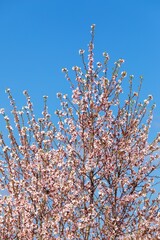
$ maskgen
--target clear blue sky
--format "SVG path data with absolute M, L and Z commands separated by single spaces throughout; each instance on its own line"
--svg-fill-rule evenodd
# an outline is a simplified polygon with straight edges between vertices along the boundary
M 25 1 L 19 0 L 0 0 L 0 107 L 8 108 L 8 104 L 7 97 L 4 92 L 7 87 L 11 88 L 14 96 L 17 101 L 19 106 L 25 102 L 22 92 L 25 88 L 29 91 L 35 106 L 37 114 L 41 112 L 41 107 L 43 102 L 42 95 L 48 95 L 51 114 L 58 107 L 58 101 L 56 97 L 56 92 L 68 92 L 69 86 L 61 72 L 61 67 L 66 67 L 70 70 L 73 65 L 80 65 L 80 58 L 77 51 L 81 48 L 87 49 L 87 45 L 90 39 L 90 24 L 96 23 L 96 31 L 95 44 L 97 61 L 101 60 L 101 55 L 103 51 L 107 51 L 111 58 L 111 63 L 113 63 L 118 59 L 123 57 L 126 61 L 124 67 L 127 72 L 135 75 L 136 87 L 138 84 L 138 76 L 144 75 L 144 82 L 142 92 L 144 98 L 149 94 L 153 94 L 157 107 L 154 120 L 154 131 L 160 131 L 160 77 L 159 73 L 160 59 L 160 0 L 83 0 L 79 1 L 67 0 L 29 0 Z M 0 122 L 0 131 L 4 125 Z

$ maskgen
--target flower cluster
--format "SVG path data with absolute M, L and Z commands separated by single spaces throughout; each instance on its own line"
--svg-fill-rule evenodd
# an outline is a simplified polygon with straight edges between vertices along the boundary
M 126 71 L 120 72 L 121 64 L 125 61 L 121 58 L 116 62 L 111 77 L 107 77 L 107 64 L 109 57 L 108 53 L 103 53 L 104 63 L 98 62 L 94 66 L 94 36 L 95 25 L 90 26 L 92 36 L 88 51 L 88 62 L 84 63 L 84 50 L 78 51 L 82 58 L 84 70 L 76 66 L 72 68 L 76 74 L 75 82 L 71 82 L 67 68 L 62 69 L 72 88 L 72 97 L 57 93 L 62 109 L 54 111 L 58 118 L 58 124 L 54 125 L 47 106 L 47 96 L 44 96 L 44 107 L 41 118 L 36 119 L 30 96 L 25 89 L 24 93 L 26 100 L 26 105 L 19 111 L 13 98 L 10 89 L 6 89 L 12 108 L 13 119 L 5 113 L 4 108 L 0 109 L 0 113 L 4 119 L 8 133 L 8 139 L 0 132 L 0 185 L 1 189 L 0 204 L 0 238 L 4 240 L 17 239 L 44 239 L 48 240 L 53 239 L 77 239 L 81 240 L 98 239 L 124 239 L 128 240 L 135 239 L 160 239 L 160 197 L 155 192 L 154 186 L 156 179 L 156 170 L 159 166 L 159 149 L 160 133 L 150 144 L 149 139 L 149 130 L 152 120 L 154 105 L 147 111 L 153 97 L 149 95 L 143 102 L 139 102 L 140 90 L 132 91 L 132 85 L 133 76 L 130 76 L 129 93 L 124 101 L 122 81 L 127 75 Z

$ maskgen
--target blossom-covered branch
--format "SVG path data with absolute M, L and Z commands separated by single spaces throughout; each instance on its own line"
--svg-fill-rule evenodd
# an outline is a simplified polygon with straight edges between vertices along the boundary
M 82 68 L 77 66 L 72 68 L 75 73 L 75 81 L 72 81 L 66 68 L 62 69 L 71 85 L 72 94 L 71 99 L 67 94 L 57 93 L 62 108 L 54 113 L 58 116 L 58 128 L 53 123 L 47 105 L 47 96 L 44 96 L 44 106 L 42 118 L 36 119 L 32 103 L 28 91 L 23 91 L 26 98 L 26 105 L 19 111 L 13 98 L 10 89 L 6 89 L 12 108 L 12 114 L 15 124 L 11 124 L 10 116 L 7 116 L 4 109 L 0 110 L 5 122 L 8 133 L 9 145 L 7 140 L 0 132 L 0 186 L 1 190 L 0 203 L 0 238 L 5 240 L 58 239 L 80 239 L 84 240 L 95 239 L 160 239 L 160 217 L 159 213 L 160 199 L 154 188 L 154 183 L 156 171 L 159 167 L 159 144 L 160 138 L 159 133 L 150 144 L 148 137 L 155 104 L 151 104 L 152 98 L 151 94 L 141 103 L 139 99 L 141 85 L 135 93 L 132 88 L 134 76 L 129 76 L 129 94 L 124 101 L 122 84 L 127 75 L 126 71 L 120 70 L 124 60 L 120 59 L 116 62 L 110 78 L 108 76 L 108 66 L 109 56 L 105 51 L 103 54 L 104 62 L 94 63 L 94 37 L 95 25 L 91 25 L 91 41 L 88 48 L 88 62 L 85 61 L 85 52 L 82 48 L 79 53 L 82 58 Z

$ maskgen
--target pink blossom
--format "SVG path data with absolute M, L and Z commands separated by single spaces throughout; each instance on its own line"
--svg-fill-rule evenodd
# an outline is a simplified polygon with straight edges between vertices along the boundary
M 5 240 L 16 239 L 54 239 L 77 239 L 81 240 L 98 239 L 117 239 L 121 240 L 142 239 L 159 239 L 160 233 L 160 196 L 154 187 L 157 183 L 157 170 L 159 166 L 159 149 L 160 133 L 150 143 L 149 130 L 153 115 L 153 106 L 148 112 L 148 105 L 152 99 L 152 94 L 145 99 L 143 104 L 138 101 L 139 91 L 131 92 L 133 75 L 130 79 L 129 90 L 127 94 L 123 93 L 122 79 L 126 76 L 126 72 L 119 69 L 124 60 L 120 58 L 115 64 L 113 73 L 107 74 L 107 63 L 110 55 L 103 53 L 104 62 L 95 64 L 93 49 L 94 45 L 93 38 L 95 27 L 94 23 L 91 27 L 92 38 L 88 48 L 88 59 L 86 64 L 82 55 L 84 73 L 78 66 L 73 67 L 76 76 L 73 83 L 69 77 L 67 68 L 62 69 L 70 83 L 72 90 L 71 97 L 57 93 L 61 108 L 55 112 L 59 120 L 55 125 L 52 121 L 47 104 L 47 96 L 44 96 L 44 107 L 42 111 L 42 117 L 36 118 L 30 96 L 25 89 L 24 93 L 26 97 L 26 105 L 22 108 L 24 112 L 19 112 L 9 88 L 7 91 L 12 109 L 13 122 L 5 113 L 4 109 L 0 110 L 6 125 L 4 133 L 0 133 L 0 187 L 3 193 L 0 197 L 0 238 Z M 84 49 L 79 51 L 80 55 L 84 53 Z

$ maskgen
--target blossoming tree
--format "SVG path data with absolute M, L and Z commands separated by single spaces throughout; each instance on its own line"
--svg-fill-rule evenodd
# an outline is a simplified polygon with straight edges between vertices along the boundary
M 62 69 L 72 88 L 72 97 L 58 93 L 57 95 L 61 103 L 61 110 L 56 111 L 58 118 L 58 127 L 54 126 L 47 108 L 47 96 L 44 96 L 44 107 L 42 118 L 36 119 L 30 97 L 27 91 L 23 91 L 28 103 L 19 111 L 9 89 L 6 90 L 13 110 L 14 125 L 6 114 L 4 109 L 1 109 L 1 113 L 4 117 L 6 127 L 8 132 L 9 144 L 1 132 L 0 137 L 0 186 L 1 190 L 0 203 L 0 239 L 6 240 L 57 239 L 67 240 L 72 239 L 76 240 L 102 239 L 160 239 L 160 216 L 159 211 L 160 199 L 153 186 L 156 175 L 156 170 L 159 166 L 158 143 L 160 139 L 159 134 L 150 144 L 148 137 L 154 106 L 153 104 L 147 112 L 149 102 L 153 99 L 150 94 L 142 104 L 139 99 L 140 87 L 137 92 L 133 92 L 132 87 L 133 75 L 129 79 L 129 94 L 125 102 L 121 97 L 123 93 L 122 88 L 122 81 L 126 76 L 126 72 L 119 73 L 123 59 L 119 59 L 116 63 L 110 79 L 108 76 L 107 65 L 109 58 L 108 53 L 103 53 L 104 62 L 94 64 L 93 43 L 95 25 L 91 25 L 91 32 L 92 37 L 89 46 L 88 62 L 86 65 L 83 50 L 79 51 L 83 64 L 83 71 L 77 66 L 73 67 L 75 74 L 75 82 L 71 81 L 67 68 Z

